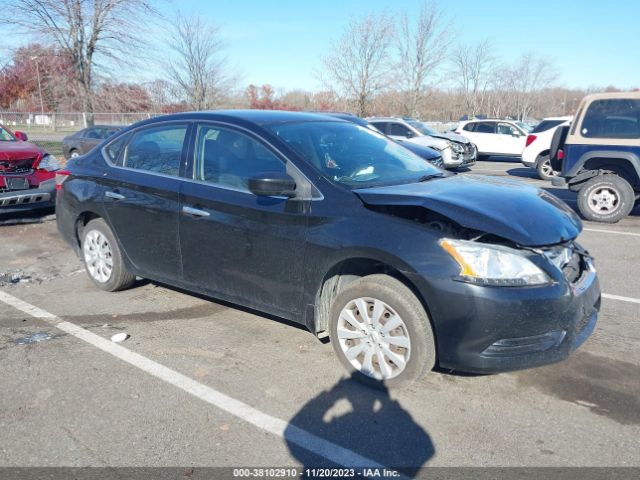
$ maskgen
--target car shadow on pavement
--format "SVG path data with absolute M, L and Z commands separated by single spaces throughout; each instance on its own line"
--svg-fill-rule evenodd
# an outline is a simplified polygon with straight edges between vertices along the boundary
M 429 435 L 395 399 L 391 398 L 387 389 L 382 385 L 378 388 L 368 388 L 352 378 L 344 378 L 330 389 L 324 391 L 306 403 L 290 421 L 284 434 L 290 453 L 306 468 L 328 468 L 351 467 L 356 468 L 356 477 L 360 468 L 374 468 L 382 466 L 396 470 L 406 476 L 412 477 L 434 456 L 435 448 Z M 302 430 L 342 448 L 325 448 L 324 452 L 318 450 L 322 445 L 314 444 Z M 366 458 L 361 465 L 355 465 L 358 456 Z M 333 457 L 342 454 L 342 460 Z
M 514 176 L 522 178 L 527 178 L 531 179 L 540 180 L 535 169 L 524 167 L 519 168 L 514 168 L 506 170 L 506 173 L 510 176 Z
M 0 226 L 11 225 L 28 224 L 41 223 L 49 217 L 55 214 L 55 208 L 49 208 L 47 209 L 43 209 L 16 213 L 4 214 L 0 210 Z

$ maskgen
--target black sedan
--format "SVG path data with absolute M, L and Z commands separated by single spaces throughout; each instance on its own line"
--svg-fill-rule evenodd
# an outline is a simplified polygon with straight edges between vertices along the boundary
M 62 150 L 65 158 L 74 158 L 87 153 L 97 145 L 118 131 L 122 127 L 103 125 L 96 125 L 96 126 L 85 128 L 69 136 L 64 137 L 62 141 Z
M 579 219 L 565 204 L 542 190 L 511 180 L 448 175 L 381 135 L 351 122 L 316 114 L 269 111 L 225 111 L 185 113 L 151 119 L 126 128 L 86 156 L 71 160 L 58 177 L 57 219 L 59 231 L 83 259 L 90 279 L 100 288 L 111 292 L 133 286 L 137 275 L 299 322 L 316 335 L 328 334 L 339 359 L 356 377 L 370 384 L 392 386 L 412 381 L 439 364 L 443 368 L 477 372 L 495 372 L 542 365 L 564 359 L 588 337 L 595 325 L 600 303 L 600 289 L 591 256 L 575 241 L 582 228 Z

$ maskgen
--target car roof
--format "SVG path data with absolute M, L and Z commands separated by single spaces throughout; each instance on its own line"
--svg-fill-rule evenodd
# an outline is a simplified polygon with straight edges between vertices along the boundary
M 639 91 L 623 92 L 616 92 L 600 93 L 592 94 L 585 96 L 583 101 L 590 101 L 602 99 L 640 99 L 640 89 Z
M 573 119 L 573 116 L 562 116 L 558 117 L 546 117 L 541 120 L 541 122 L 544 121 L 568 121 Z
M 139 123 L 138 125 L 148 124 L 152 124 L 158 121 L 187 120 L 199 119 L 206 120 L 208 119 L 234 121 L 232 120 L 247 122 L 262 126 L 286 123 L 327 121 L 344 122 L 348 122 L 338 117 L 317 113 L 292 111 L 272 110 L 255 110 L 247 109 L 245 110 L 223 110 L 201 111 L 184 112 L 160 116 Z

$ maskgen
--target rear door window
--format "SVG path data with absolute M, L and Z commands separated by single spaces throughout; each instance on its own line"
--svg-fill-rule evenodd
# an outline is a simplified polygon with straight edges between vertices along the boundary
M 495 122 L 478 122 L 477 124 L 476 122 L 475 132 L 478 133 L 483 133 L 494 134 L 495 132 L 495 126 L 496 126 Z
M 175 176 L 179 176 L 182 154 L 188 128 L 188 124 L 173 124 L 147 128 L 134 133 L 126 147 L 122 162 L 124 167 L 160 174 Z
M 392 136 L 409 137 L 412 133 L 410 129 L 404 125 L 400 123 L 394 122 L 389 122 L 389 130 L 388 134 Z
M 591 103 L 585 113 L 580 132 L 583 137 L 592 138 L 605 138 L 636 139 L 640 138 L 640 99 L 617 99 L 608 99 L 596 100 Z
M 369 122 L 384 134 L 389 134 L 388 129 L 389 124 L 386 122 Z

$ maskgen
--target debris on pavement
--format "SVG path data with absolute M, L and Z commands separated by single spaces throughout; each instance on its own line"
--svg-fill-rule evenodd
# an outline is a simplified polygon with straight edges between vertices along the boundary
M 111 341 L 117 343 L 118 343 L 122 342 L 128 338 L 129 338 L 129 335 L 127 333 L 123 332 L 115 334 L 112 336 L 111 337 Z
M 52 339 L 54 337 L 50 333 L 44 332 L 38 332 L 24 337 L 19 338 L 14 342 L 19 345 L 26 345 L 40 342 Z

